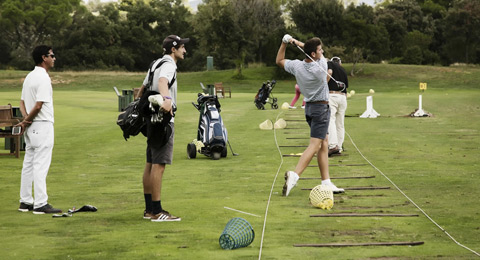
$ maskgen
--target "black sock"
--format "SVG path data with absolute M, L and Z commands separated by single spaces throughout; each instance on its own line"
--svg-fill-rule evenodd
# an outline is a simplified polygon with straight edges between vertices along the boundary
M 161 212 L 162 210 L 161 201 L 152 201 L 153 207 L 153 214 L 157 214 Z
M 150 212 L 150 214 L 153 210 L 152 201 L 152 195 L 150 194 L 144 194 L 145 202 L 145 208 L 146 212 Z

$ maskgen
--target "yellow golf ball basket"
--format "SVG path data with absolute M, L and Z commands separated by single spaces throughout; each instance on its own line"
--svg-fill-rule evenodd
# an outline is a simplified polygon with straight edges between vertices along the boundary
M 318 185 L 312 189 L 310 193 L 309 199 L 311 204 L 316 207 L 329 210 L 333 207 L 334 203 L 333 191 L 327 186 L 325 185 Z

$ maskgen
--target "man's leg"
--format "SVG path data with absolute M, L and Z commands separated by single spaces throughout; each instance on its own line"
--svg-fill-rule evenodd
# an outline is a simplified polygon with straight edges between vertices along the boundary
M 318 165 L 321 175 L 322 181 L 322 185 L 326 185 L 330 187 L 334 193 L 343 193 L 344 191 L 345 190 L 337 187 L 331 182 L 329 174 L 329 170 L 328 155 L 329 151 L 328 146 L 328 137 L 327 135 L 327 140 L 322 140 L 322 144 L 318 151 L 317 155 L 317 159 Z
M 172 215 L 167 211 L 162 208 L 161 201 L 161 196 L 162 184 L 163 174 L 165 170 L 165 164 L 152 164 L 151 177 L 152 189 L 152 193 L 153 217 L 151 217 L 151 221 L 155 222 L 174 221 L 181 221 L 181 218 Z
M 162 183 L 163 175 L 165 168 L 165 164 L 152 164 L 151 172 L 150 177 L 150 182 L 152 186 L 152 201 L 160 201 L 161 199 L 161 195 Z
M 25 137 L 26 147 L 21 176 L 20 199 L 20 203 L 24 203 L 33 206 L 34 200 L 32 192 L 33 180 L 33 170 L 34 148 L 30 144 L 28 133 L 25 133 Z
M 302 154 L 300 158 L 294 171 L 287 171 L 285 174 L 285 179 L 286 181 L 283 187 L 282 192 L 283 196 L 288 196 L 291 190 L 296 184 L 300 176 L 309 164 L 311 160 L 315 154 L 320 148 L 321 143 L 321 139 L 315 138 L 310 138 L 310 142 L 309 145 Z
M 295 171 L 299 176 L 300 176 L 309 164 L 315 154 L 319 151 L 320 147 L 322 144 L 322 139 L 314 138 L 310 138 L 310 142 L 308 146 L 302 154 L 296 166 Z M 327 148 L 327 152 L 328 154 L 328 150 Z
M 143 186 L 144 194 L 152 194 L 152 187 L 150 183 L 150 174 L 152 166 L 152 164 L 150 163 L 146 163 L 144 170 L 143 177 Z
M 329 137 L 328 140 L 328 152 L 327 150 L 328 155 L 334 154 L 339 152 L 338 136 L 337 135 L 336 123 L 338 115 L 338 111 L 339 107 L 337 95 L 333 94 L 334 95 L 330 95 L 329 103 L 330 113 L 330 118 L 328 130 Z
M 143 176 L 143 185 L 145 201 L 145 206 L 144 219 L 150 219 L 156 214 L 160 213 L 163 209 L 161 205 L 161 192 L 163 175 L 165 168 L 165 164 L 158 164 L 146 163 Z
M 48 200 L 46 180 L 51 162 L 52 158 L 52 154 L 54 143 L 54 132 L 53 123 L 45 122 L 35 122 L 28 128 L 32 128 L 35 133 L 33 138 L 31 138 L 32 144 L 35 148 L 35 153 L 33 162 L 34 180 L 34 208 L 39 208 L 47 204 Z
M 152 164 L 147 162 L 145 165 L 142 181 L 143 183 L 143 187 L 145 203 L 144 219 L 150 219 L 153 215 L 152 194 L 152 186 L 150 180 Z
M 317 159 L 318 165 L 321 175 L 322 180 L 326 180 L 330 178 L 329 175 L 328 151 L 328 136 L 327 138 L 323 140 L 321 138 L 321 145 L 318 150 L 317 155 Z
M 295 104 L 298 100 L 300 96 L 301 93 L 299 88 L 298 85 L 295 85 L 295 96 L 292 100 L 290 104 L 290 108 L 293 108 Z
M 347 101 L 346 96 L 342 96 L 342 100 L 339 103 L 337 114 L 336 123 L 337 135 L 338 145 L 340 149 L 340 151 L 342 151 L 345 135 L 345 133 L 344 120 L 347 107 Z

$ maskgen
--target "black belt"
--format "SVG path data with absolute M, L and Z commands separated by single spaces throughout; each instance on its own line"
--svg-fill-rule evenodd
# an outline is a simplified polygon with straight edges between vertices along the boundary
M 317 104 L 329 104 L 329 102 L 327 101 L 311 101 L 313 102 L 308 102 L 306 103 Z

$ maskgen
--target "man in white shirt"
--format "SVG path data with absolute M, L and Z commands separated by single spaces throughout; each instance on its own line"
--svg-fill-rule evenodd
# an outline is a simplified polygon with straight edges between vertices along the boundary
M 22 91 L 20 105 L 20 109 L 23 116 L 23 121 L 17 125 L 21 127 L 25 137 L 26 149 L 21 176 L 20 199 L 20 206 L 18 210 L 22 212 L 27 212 L 33 210 L 33 214 L 60 213 L 63 211 L 54 208 L 48 203 L 48 199 L 46 183 L 46 178 L 50 167 L 54 142 L 54 121 L 53 94 L 51 80 L 48 74 L 49 69 L 53 68 L 56 59 L 52 49 L 50 46 L 41 45 L 36 47 L 32 53 L 33 58 L 36 65 L 33 71 L 28 74 L 24 81 Z M 32 197 L 32 185 L 34 193 Z
M 171 214 L 162 207 L 161 198 L 162 180 L 166 165 L 172 163 L 173 155 L 174 133 L 174 118 L 172 117 L 168 126 L 172 130 L 169 138 L 165 144 L 159 140 L 149 139 L 156 135 L 155 131 L 155 127 L 149 127 L 150 122 L 147 122 L 147 137 L 146 162 L 143 175 L 143 183 L 145 203 L 144 219 L 149 219 L 154 222 L 179 221 L 182 219 Z M 143 92 L 148 90 L 160 93 L 163 99 L 160 110 L 164 112 L 173 114 L 173 106 L 177 101 L 177 96 L 176 65 L 177 61 L 185 59 L 186 50 L 184 44 L 188 42 L 190 38 L 181 38 L 175 35 L 168 35 L 163 42 L 164 56 L 153 64 L 149 71 L 156 68 L 161 61 L 166 61 L 154 71 L 152 83 L 149 85 L 149 72 L 146 76 L 142 86 L 139 92 L 139 97 L 142 96 Z

